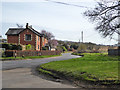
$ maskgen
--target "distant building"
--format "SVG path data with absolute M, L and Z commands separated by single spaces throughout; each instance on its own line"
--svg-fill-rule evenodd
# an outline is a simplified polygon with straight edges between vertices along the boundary
M 30 44 L 30 45 L 34 46 L 34 50 L 41 50 L 43 46 L 44 47 L 48 42 L 48 41 L 45 35 L 40 33 L 32 28 L 30 25 L 29 27 L 27 22 L 26 27 L 27 28 L 9 28 L 9 29 L 6 34 L 7 36 L 7 42 L 10 43 L 18 44 L 22 45 L 26 45 Z

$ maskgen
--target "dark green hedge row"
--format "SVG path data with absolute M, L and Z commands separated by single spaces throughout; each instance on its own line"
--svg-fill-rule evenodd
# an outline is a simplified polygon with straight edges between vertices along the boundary
M 5 48 L 5 50 L 22 50 L 22 46 L 20 45 L 10 44 L 6 43 L 2 43 L 1 42 L 0 47 Z

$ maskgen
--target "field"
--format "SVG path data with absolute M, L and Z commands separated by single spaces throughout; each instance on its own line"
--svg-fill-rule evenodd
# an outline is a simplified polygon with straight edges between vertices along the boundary
M 119 68 L 118 68 L 120 60 L 119 62 L 119 56 L 108 56 L 107 54 L 97 53 L 84 53 L 84 57 L 73 59 L 61 61 L 56 61 L 48 63 L 41 65 L 40 66 L 38 69 L 41 73 L 48 74 L 56 76 L 58 75 L 68 79 L 71 79 L 79 81 L 82 80 L 84 81 L 98 83 L 107 85 L 110 84 L 120 84 L 120 82 L 118 78 L 119 78 Z

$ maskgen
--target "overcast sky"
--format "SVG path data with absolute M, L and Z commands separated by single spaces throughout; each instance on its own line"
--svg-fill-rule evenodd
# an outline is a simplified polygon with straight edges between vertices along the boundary
M 23 25 L 24 25 L 25 28 L 26 23 L 29 23 L 29 25 L 32 25 L 35 30 L 40 31 L 43 29 L 45 30 L 53 33 L 56 39 L 60 40 L 79 41 L 79 38 L 81 41 L 81 31 L 83 31 L 84 35 L 84 42 L 91 42 L 99 44 L 106 44 L 110 45 L 115 44 L 118 42 L 114 40 L 110 40 L 109 38 L 102 38 L 100 34 L 93 28 L 95 28 L 95 24 L 94 24 L 87 19 L 83 14 L 87 9 L 82 7 L 78 7 L 60 4 L 47 1 L 43 0 L 2 0 L 2 20 L 0 21 L 2 24 L 2 31 L 1 33 L 4 38 L 6 38 L 5 34 L 10 27 L 16 27 L 16 23 Z M 52 0 L 55 1 L 59 1 L 72 4 L 93 8 L 96 4 L 96 1 L 94 0 Z M 117 38 L 117 35 L 114 37 Z

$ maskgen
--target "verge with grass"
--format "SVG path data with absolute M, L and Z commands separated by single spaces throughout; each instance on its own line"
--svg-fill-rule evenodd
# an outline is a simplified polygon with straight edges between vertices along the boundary
M 118 71 L 118 66 L 120 62 L 118 58 L 120 58 L 119 56 L 108 56 L 108 55 L 104 53 L 105 54 L 99 53 L 84 53 L 84 57 L 73 59 L 66 60 L 62 61 L 55 61 L 41 65 L 36 69 L 40 72 L 48 74 L 46 73 L 50 72 L 49 73 L 56 76 L 57 75 L 61 77 L 63 77 L 69 80 L 76 81 L 86 81 L 91 83 L 95 83 L 105 85 L 114 85 L 112 84 L 118 85 L 120 84 L 120 80 L 118 79 L 119 77 L 118 73 L 119 69 Z
M 15 57 L 17 58 L 13 57 L 1 57 L 0 59 L 3 60 L 18 60 L 21 59 L 19 60 L 26 59 L 33 59 L 42 58 L 46 58 L 59 56 L 61 55 L 45 55 L 43 56 L 32 56 L 20 57 Z

